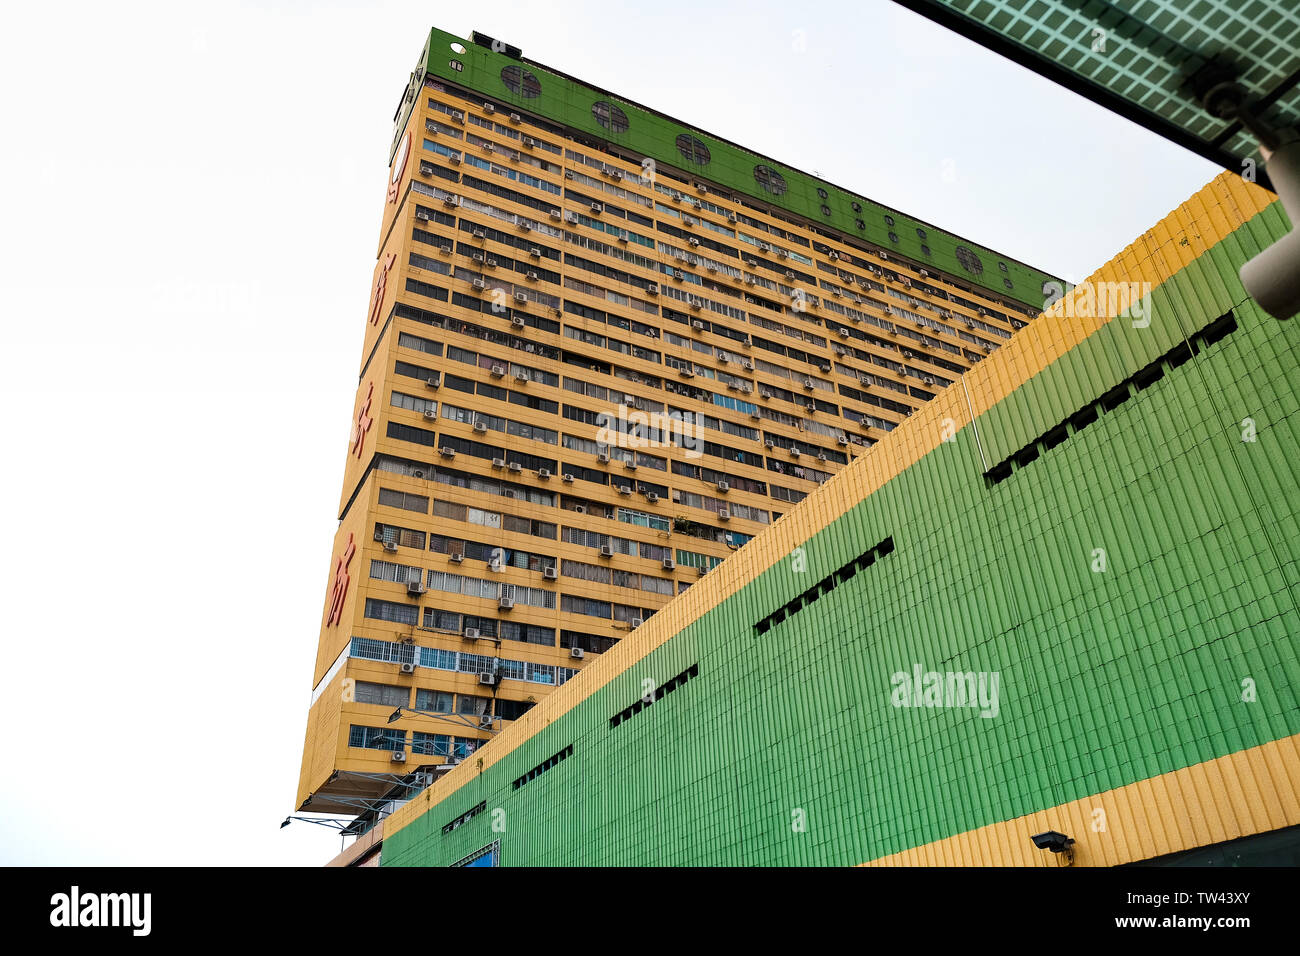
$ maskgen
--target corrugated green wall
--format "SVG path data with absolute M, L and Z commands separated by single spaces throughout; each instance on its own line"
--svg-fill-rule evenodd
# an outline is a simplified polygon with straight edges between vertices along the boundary
M 447 865 L 498 839 L 504 865 L 856 864 L 1300 732 L 1297 577 L 1300 536 L 1300 420 L 1296 387 L 1300 328 L 1267 318 L 1247 301 L 1235 275 L 1239 264 L 1288 228 L 1274 205 L 1159 287 L 1150 329 L 1115 320 L 806 543 L 807 572 L 779 563 L 384 843 L 383 865 Z M 974 433 L 977 427 L 990 462 L 998 462 L 1231 308 L 1239 329 L 997 485 L 986 483 Z M 998 671 L 1001 713 L 991 720 L 966 709 L 899 709 L 890 705 L 891 675 L 918 665 L 937 671 Z M 896 550 L 787 621 L 756 637 L 752 624 L 891 534 Z M 614 729 L 608 718 L 639 698 L 645 676 L 661 684 L 697 662 L 700 676 Z M 516 791 L 510 782 L 571 743 L 575 754 Z M 448 835 L 440 827 L 482 799 L 490 810 Z M 1257 683 L 1258 702 L 1240 700 L 1245 677 Z M 1241 441 L 1243 418 L 1256 422 L 1257 441 Z M 1092 571 L 1096 548 L 1107 553 L 1107 570 Z

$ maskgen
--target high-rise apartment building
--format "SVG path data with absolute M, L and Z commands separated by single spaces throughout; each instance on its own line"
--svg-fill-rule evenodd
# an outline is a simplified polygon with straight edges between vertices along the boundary
M 316 664 L 297 804 L 304 811 L 357 814 L 359 833 L 566 682 L 1002 345 L 1040 311 L 1049 275 L 776 161 L 524 59 L 516 48 L 477 34 L 467 41 L 434 29 L 397 108 L 372 291 Z

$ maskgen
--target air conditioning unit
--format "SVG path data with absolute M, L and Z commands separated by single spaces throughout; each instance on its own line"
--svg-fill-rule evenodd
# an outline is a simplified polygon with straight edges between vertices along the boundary
M 478 727 L 481 729 L 491 729 L 494 725 L 494 718 L 490 715 L 479 715 Z
M 758 246 L 758 250 L 765 252 L 771 252 L 771 247 L 768 243 L 759 241 Z
M 703 331 L 705 328 L 705 323 L 700 320 L 695 320 L 691 322 L 693 328 L 699 331 Z M 693 299 L 691 302 L 692 307 L 699 307 L 695 304 L 699 301 Z
M 495 113 L 495 106 L 490 103 L 484 103 L 482 109 L 489 115 Z
M 808 390 L 814 389 L 814 381 L 810 378 L 806 378 L 803 383 L 803 387 Z
M 485 280 L 479 277 L 476 277 L 471 280 L 472 287 L 481 291 L 486 288 L 486 284 Z
M 627 470 L 635 471 L 638 466 L 634 458 L 629 458 L 627 459 L 623 459 L 623 467 Z
M 837 287 L 832 287 L 831 292 L 834 297 L 840 297 L 842 294 L 841 290 Z
M 718 492 L 724 494 L 728 493 L 730 489 L 729 484 L 725 481 L 718 481 L 716 487 Z
M 420 469 L 416 469 L 411 472 L 411 476 L 418 479 L 425 479 L 425 472 Z
M 471 255 L 472 260 L 481 263 L 485 261 L 485 256 L 483 252 L 479 251 L 473 251 Z
M 620 230 L 616 237 L 616 241 L 621 244 L 626 244 L 629 240 L 629 233 L 625 230 Z
M 575 505 L 573 509 L 574 513 L 576 514 L 587 515 L 587 510 L 586 506 L 582 505 Z
M 622 485 L 618 487 L 618 494 L 624 496 L 630 496 L 633 492 L 632 486 L 626 485 Z
M 452 246 L 449 244 L 443 244 L 440 248 L 441 252 L 446 255 L 452 254 L 453 250 Z
M 838 253 L 831 249 L 828 253 L 828 257 L 832 260 L 838 260 L 840 257 Z
M 609 558 L 613 556 L 614 552 L 610 545 L 601 545 L 599 549 L 599 553 L 601 557 Z
M 526 148 L 530 149 L 534 148 L 536 144 L 536 140 L 530 137 L 524 137 L 522 140 L 522 145 Z
M 534 271 L 530 271 L 526 273 L 526 280 L 531 281 L 538 281 L 539 277 L 538 273 Z
M 648 491 L 644 493 L 647 501 L 652 504 L 656 503 L 661 499 L 657 492 L 652 491 Z
M 575 480 L 573 475 L 570 473 L 563 473 L 562 476 L 562 481 L 565 483 L 572 484 Z
M 521 303 L 527 303 L 528 299 L 527 294 L 521 291 L 516 291 L 514 294 L 514 301 Z
M 603 212 L 603 208 L 602 204 L 598 203 L 590 203 L 590 209 L 593 215 L 599 215 Z
M 492 365 L 490 372 L 491 376 L 495 378 L 502 378 L 506 373 L 506 367 L 498 365 Z
M 838 333 L 841 338 L 845 339 L 849 338 L 850 334 L 848 329 L 844 327 L 840 327 L 838 330 Z
M 846 446 L 849 444 L 849 440 L 846 436 L 840 435 L 837 439 L 838 444 L 842 446 Z
M 529 253 L 530 257 L 535 258 L 540 258 L 542 253 L 541 249 L 537 247 L 531 247 Z
M 662 568 L 667 571 L 672 571 L 676 569 L 676 564 L 673 558 L 666 558 L 662 560 Z
M 465 121 L 464 113 L 460 111 L 454 111 L 450 114 L 453 121 L 463 124 Z
M 547 566 L 543 571 L 543 578 L 546 580 L 551 580 L 553 581 L 558 579 L 558 573 L 555 567 Z
M 527 371 L 522 369 L 517 369 L 514 374 L 514 379 L 521 384 L 530 382 L 530 377 Z
M 646 293 L 653 296 L 659 294 L 659 287 L 657 283 L 649 283 L 646 288 Z
M 791 457 L 795 458 L 799 458 L 801 455 L 801 450 L 796 446 L 792 446 L 789 450 Z
M 570 647 L 570 658 L 577 660 L 582 660 L 585 656 L 585 650 L 579 647 Z
M 494 145 L 490 142 L 485 142 L 482 144 L 482 148 L 485 152 L 490 154 L 494 152 Z
M 817 456 L 819 460 L 823 462 L 827 461 L 827 456 L 824 451 L 819 451 Z
M 450 459 L 455 457 L 456 452 L 454 448 L 444 446 L 440 448 L 439 452 L 442 457 Z
M 493 258 L 487 258 L 485 264 L 488 269 L 493 269 L 497 268 L 498 264 L 497 260 Z
M 788 258 L 789 254 L 787 250 L 780 248 L 782 249 L 777 249 L 775 254 L 779 258 L 784 259 Z
M 391 752 L 391 762 L 396 763 L 404 763 L 406 760 L 406 755 L 404 750 L 396 750 Z
M 509 116 L 509 121 L 513 124 L 519 124 L 522 122 L 522 118 L 520 114 L 516 113 L 510 113 Z
M 384 539 L 384 532 L 380 529 L 376 529 L 373 535 L 373 539 L 377 542 L 382 542 Z
M 771 392 L 765 389 L 760 389 L 760 397 L 765 400 L 771 399 L 773 395 Z
M 537 477 L 541 480 L 549 480 L 552 476 L 552 472 L 548 469 L 542 468 L 537 471 Z
M 750 411 L 749 415 L 751 419 L 756 421 L 761 420 L 761 414 L 756 408 Z
M 522 464 L 518 462 L 511 462 L 508 466 L 508 470 L 511 472 L 518 473 L 522 472 Z
M 629 620 L 629 624 L 632 629 L 640 627 L 643 623 L 642 619 L 638 617 L 634 617 Z
M 417 595 L 425 593 L 425 588 L 421 581 L 417 580 L 412 580 L 407 582 L 407 591 L 408 595 Z
M 632 395 L 627 395 L 624 400 L 624 405 L 627 407 L 635 407 L 635 399 Z
M 795 273 L 791 270 L 785 270 L 785 278 L 793 280 L 795 277 Z
M 718 512 L 718 516 L 719 520 L 724 522 L 729 520 L 731 516 L 729 510 L 725 509 L 720 509 Z
M 936 382 L 934 378 L 930 376 L 923 376 L 923 383 L 929 386 L 932 386 L 936 384 Z
M 480 672 L 478 675 L 478 682 L 480 685 L 491 686 L 495 686 L 497 682 L 497 676 L 491 672 Z
M 480 629 L 472 627 L 469 627 L 464 630 L 463 636 L 465 640 L 478 640 L 480 637 Z
M 765 441 L 765 447 L 770 450 L 774 449 L 776 448 L 776 444 L 773 440 L 769 439 Z
M 511 324 L 513 328 L 521 329 L 526 327 L 526 323 L 524 319 L 515 315 L 511 320 Z
M 415 665 L 413 661 L 402 661 L 399 665 L 399 672 L 405 674 L 413 674 L 415 669 Z
M 693 247 L 698 247 L 700 244 L 700 239 L 693 237 L 689 237 L 688 242 Z
M 423 417 L 427 420 L 432 421 L 437 419 L 437 412 L 433 409 L 425 409 L 423 412 Z
M 505 461 L 503 458 L 495 457 L 491 459 L 491 467 L 494 469 L 500 469 L 505 467 Z
M 610 459 L 608 453 L 599 453 L 596 459 L 598 464 L 604 465 L 609 463 Z
M 499 598 L 498 605 L 499 610 L 509 610 L 513 608 L 514 602 L 512 598 L 503 596 Z
M 384 551 L 391 553 L 396 553 L 398 550 L 398 544 L 394 541 L 385 541 L 383 544 Z
M 448 560 L 452 563 L 457 563 L 455 564 L 463 563 L 464 559 L 463 553 L 453 552 L 448 555 Z
M 457 195 L 448 195 L 443 199 L 444 205 L 455 207 L 460 205 L 460 197 Z
M 457 153 L 452 153 L 448 158 L 449 163 L 452 165 L 460 165 L 462 161 L 461 154 Z

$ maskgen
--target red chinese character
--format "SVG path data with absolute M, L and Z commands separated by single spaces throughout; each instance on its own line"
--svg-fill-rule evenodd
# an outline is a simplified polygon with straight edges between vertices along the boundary
M 389 253 L 382 264 L 381 270 L 377 278 L 373 294 L 369 320 L 371 325 L 377 325 L 382 311 L 383 300 L 385 295 L 388 272 L 396 258 L 395 253 Z
M 342 554 L 337 560 L 331 595 L 331 601 L 326 626 L 333 626 L 341 621 L 343 608 L 350 582 L 348 567 L 355 550 L 353 536 L 350 532 L 348 542 Z
M 371 382 L 365 401 L 358 410 L 357 418 L 352 430 L 352 450 L 360 460 L 362 454 L 365 436 L 373 422 L 373 418 L 369 416 L 372 401 L 373 389 L 373 382 Z

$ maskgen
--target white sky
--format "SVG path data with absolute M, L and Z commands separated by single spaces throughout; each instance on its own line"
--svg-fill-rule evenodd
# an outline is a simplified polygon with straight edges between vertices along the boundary
M 384 190 L 392 114 L 430 25 L 467 36 L 473 28 L 521 46 L 526 56 L 826 178 L 1065 278 L 1080 280 L 1217 173 L 1205 162 L 886 1 L 781 2 L 531 3 L 10 4 L 0 36 L 0 288 L 5 432 L 0 484 L 5 542 L 0 554 L 5 686 L 0 698 L 0 864 L 321 864 L 339 849 L 338 837 L 318 826 L 277 824 L 292 810 Z M 943 160 L 953 160 L 956 182 L 942 181 Z

